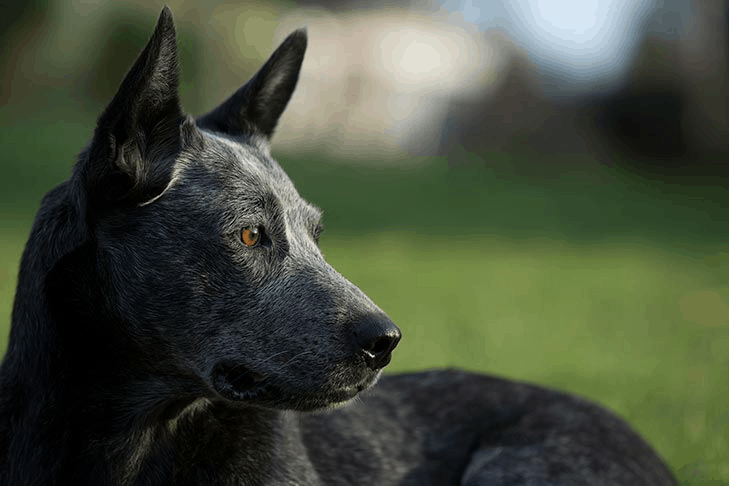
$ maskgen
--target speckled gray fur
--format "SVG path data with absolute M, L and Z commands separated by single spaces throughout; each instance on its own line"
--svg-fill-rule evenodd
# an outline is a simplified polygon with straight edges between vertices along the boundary
M 327 264 L 319 249 L 320 211 L 299 197 L 291 181 L 269 154 L 268 142 L 296 84 L 307 41 L 304 31 L 294 32 L 246 85 L 213 111 L 195 120 L 179 109 L 175 34 L 170 11 L 164 8 L 151 39 L 99 120 L 92 140 L 82 152 L 70 178 L 44 197 L 22 259 L 8 349 L 0 370 L 0 485 L 675 485 L 666 465 L 628 425 L 604 408 L 574 396 L 526 384 L 454 370 L 385 376 L 374 386 L 400 336 L 398 329 L 366 295 Z M 247 228 L 259 229 L 260 239 L 247 247 L 241 233 Z

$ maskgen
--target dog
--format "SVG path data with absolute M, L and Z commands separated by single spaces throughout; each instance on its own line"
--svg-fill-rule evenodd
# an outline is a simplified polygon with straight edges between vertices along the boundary
M 176 42 L 172 16 L 165 6 L 151 38 L 99 120 L 90 142 L 82 152 L 69 178 L 44 197 L 22 258 L 8 347 L 0 371 L 0 485 L 672 485 L 676 483 L 665 463 L 629 425 L 602 407 L 578 397 L 531 385 L 454 369 L 379 377 L 402 333 L 366 295 L 327 264 L 318 248 L 321 212 L 299 196 L 288 176 L 269 154 L 268 142 L 296 86 L 307 43 L 306 31 L 294 31 L 246 84 L 214 110 L 196 119 L 183 113 L 179 105 Z

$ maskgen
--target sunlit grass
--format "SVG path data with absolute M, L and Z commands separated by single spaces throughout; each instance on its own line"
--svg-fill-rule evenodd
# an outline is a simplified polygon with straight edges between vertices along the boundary
M 404 337 L 388 370 L 399 371 L 442 366 L 458 366 L 549 385 L 594 399 L 612 408 L 632 423 L 676 469 L 681 479 L 700 485 L 710 478 L 729 482 L 729 397 L 726 392 L 729 374 L 729 287 L 719 285 L 727 280 L 726 255 L 686 257 L 633 242 L 585 245 L 543 239 L 520 241 L 480 237 L 387 234 L 325 238 L 324 249 L 331 264 L 360 286 L 402 327 Z
M 12 305 L 15 292 L 16 280 L 20 258 L 25 242 L 27 238 L 27 234 L 20 232 L 4 231 L 0 231 L 0 354 L 5 354 L 6 342 L 9 330 Z

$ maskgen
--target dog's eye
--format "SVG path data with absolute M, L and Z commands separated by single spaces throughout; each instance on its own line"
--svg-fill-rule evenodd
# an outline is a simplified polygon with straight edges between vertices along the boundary
M 241 233 L 241 239 L 244 244 L 248 247 L 253 247 L 257 245 L 261 239 L 261 232 L 259 227 L 252 226 L 244 227 Z

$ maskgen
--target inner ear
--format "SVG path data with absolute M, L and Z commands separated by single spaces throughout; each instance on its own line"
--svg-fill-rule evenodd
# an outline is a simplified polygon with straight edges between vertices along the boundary
M 184 119 L 178 97 L 178 71 L 176 38 L 172 15 L 168 7 L 164 7 L 159 17 L 155 30 L 146 46 L 126 75 L 113 99 L 99 118 L 92 142 L 85 155 L 85 165 L 86 187 L 91 199 L 97 202 L 113 202 L 121 197 L 133 199 L 137 202 L 150 197 L 166 186 L 165 178 L 169 179 L 171 172 L 171 162 L 181 147 L 180 128 Z
M 201 128 L 230 135 L 235 137 L 253 134 L 263 135 L 266 139 L 270 139 L 281 115 L 289 102 L 297 83 L 307 44 L 306 30 L 300 29 L 289 35 L 258 72 L 229 98 L 209 113 L 200 117 L 197 122 Z

